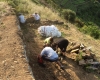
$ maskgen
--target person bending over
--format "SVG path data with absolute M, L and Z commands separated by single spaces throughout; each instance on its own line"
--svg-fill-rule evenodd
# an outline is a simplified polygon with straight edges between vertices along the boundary
M 65 56 L 66 50 L 69 43 L 70 42 L 66 39 L 62 38 L 60 39 L 53 44 L 52 47 L 55 51 L 56 50 L 59 48 L 60 48 L 62 55 Z
M 52 46 L 52 45 L 54 41 L 53 37 L 49 37 L 45 39 L 44 42 L 44 47 L 48 46 Z
M 64 69 L 63 65 L 61 64 L 58 58 L 58 54 L 50 47 L 45 47 L 41 52 L 39 56 L 38 54 L 38 63 L 42 65 L 44 65 L 44 60 L 47 61 L 51 62 L 55 62 L 59 65 L 61 69 Z

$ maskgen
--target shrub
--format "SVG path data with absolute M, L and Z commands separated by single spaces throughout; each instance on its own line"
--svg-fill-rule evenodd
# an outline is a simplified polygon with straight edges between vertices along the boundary
M 87 34 L 88 34 L 96 39 L 100 39 L 100 29 L 96 26 L 85 26 L 79 30 L 81 30 L 81 31 Z
M 69 9 L 63 9 L 62 12 L 62 14 L 64 18 L 65 19 L 71 22 L 72 24 L 74 22 L 76 17 L 76 13 L 73 11 Z
M 93 27 L 92 29 L 91 27 L 91 31 L 90 35 L 96 39 L 100 38 L 100 31 L 97 27 Z
M 83 23 L 80 19 L 76 18 L 75 21 L 76 26 L 79 26 L 77 27 L 82 28 L 84 25 L 84 21 Z

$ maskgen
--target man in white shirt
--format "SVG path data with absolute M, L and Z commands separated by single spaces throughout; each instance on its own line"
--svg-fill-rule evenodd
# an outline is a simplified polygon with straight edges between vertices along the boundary
M 34 13 L 33 16 L 35 20 L 40 20 L 40 17 L 38 13 Z
M 37 23 L 40 21 L 40 17 L 38 13 L 34 13 L 33 16 L 35 20 L 36 24 Z
M 20 23 L 25 23 L 26 21 L 24 15 L 20 13 L 19 15 L 19 19 Z
M 45 65 L 43 64 L 43 60 L 45 60 L 51 62 L 55 62 L 62 68 L 60 69 L 64 69 L 64 68 L 60 62 L 59 63 L 58 54 L 50 47 L 45 47 L 41 52 L 41 53 L 38 57 L 38 63 L 42 65 Z

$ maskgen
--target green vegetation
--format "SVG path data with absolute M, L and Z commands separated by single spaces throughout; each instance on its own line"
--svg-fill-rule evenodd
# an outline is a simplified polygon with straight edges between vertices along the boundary
M 85 32 L 83 33 L 88 34 L 96 39 L 99 39 L 100 37 L 100 29 L 96 26 L 95 25 L 91 26 L 86 26 L 86 25 L 79 30 L 83 32 Z
M 76 13 L 75 12 L 69 9 L 63 9 L 62 14 L 65 19 L 66 20 L 73 23 L 74 21 L 75 23 Z
M 63 32 L 61 32 L 62 35 L 60 36 L 64 37 L 67 35 Z
M 75 18 L 75 25 L 80 28 L 82 28 L 84 26 L 84 22 L 78 18 Z
M 57 15 L 63 16 L 64 19 L 69 22 L 73 23 L 79 28 L 81 29 L 78 29 L 86 34 L 88 34 L 97 39 L 99 39 L 100 37 L 100 29 L 98 28 L 100 25 L 100 2 L 97 0 L 87 0 L 89 1 L 85 0 L 0 0 L 1 1 L 5 1 L 14 8 L 16 13 L 21 13 L 19 12 L 30 15 L 31 14 L 35 12 L 38 12 L 41 16 L 42 19 L 47 19 L 48 16 L 50 20 L 51 19 L 54 19 L 52 20 L 56 19 L 61 20 L 61 18 Z M 52 11 L 55 12 L 57 13 L 52 13 Z M 44 7 L 42 6 L 40 5 L 44 5 Z M 51 8 L 51 12 L 50 9 L 47 8 Z M 53 14 L 57 14 L 56 16 Z M 37 6 L 38 4 L 39 6 L 39 7 Z M 92 24 L 89 23 L 91 22 Z M 45 13 L 46 11 L 46 15 Z M 35 3 L 32 3 L 33 2 Z
M 16 14 L 21 13 L 22 13 L 26 16 L 24 17 L 28 17 L 32 14 L 36 12 L 40 14 L 42 20 L 43 19 L 47 19 L 47 18 L 51 20 L 56 20 L 54 19 L 62 21 L 61 20 L 61 19 L 58 15 L 58 13 L 53 13 L 52 10 L 51 10 L 48 8 L 43 6 L 42 3 L 38 2 L 41 0 L 0 0 L 1 1 L 5 1 L 6 2 L 13 7 L 16 13 Z
M 53 1 L 53 4 L 51 3 L 51 5 L 52 5 L 56 4 L 58 7 L 59 5 L 58 10 L 59 8 L 64 9 L 69 9 L 73 11 L 75 11 L 76 15 L 77 16 L 85 22 L 86 22 L 90 21 L 96 23 L 99 27 L 100 25 L 99 21 L 100 23 L 100 4 L 99 0 L 54 0 L 56 1 L 52 0 L 44 0 L 45 1 L 48 3 L 49 3 L 52 1 Z
M 75 22 L 75 25 L 81 29 L 79 30 L 85 33 L 90 35 L 96 39 L 99 39 L 100 37 L 100 29 L 98 28 L 100 25 L 100 2 L 97 0 L 87 0 L 89 1 L 85 0 L 44 0 L 47 4 L 51 4 L 60 14 L 61 15 L 68 21 L 72 23 L 73 22 Z M 88 24 L 91 22 L 94 24 L 92 25 L 92 24 Z M 96 28 L 95 26 L 92 26 L 96 24 Z M 58 8 L 58 9 L 56 8 L 57 6 Z M 82 27 L 85 26 L 87 27 Z M 55 7 L 54 5 L 55 3 Z
M 28 13 L 30 9 L 28 9 L 27 5 L 27 1 L 25 0 L 0 0 L 1 1 L 5 1 L 6 2 L 14 8 L 15 8 L 16 13 L 22 12 L 23 13 Z

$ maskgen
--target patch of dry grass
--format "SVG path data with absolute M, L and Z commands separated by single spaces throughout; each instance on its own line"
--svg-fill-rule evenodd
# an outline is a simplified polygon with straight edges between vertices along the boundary
M 62 20 L 61 17 L 59 17 L 58 13 L 55 13 L 50 9 L 39 4 L 36 4 L 30 0 L 23 0 L 15 1 L 17 2 L 15 3 L 19 5 L 15 5 L 13 1 L 9 1 L 3 0 L 1 1 L 6 1 L 7 2 L 12 6 L 14 7 L 17 13 L 23 13 L 26 17 L 31 15 L 36 12 L 40 14 L 42 20 L 43 19 L 56 20 L 60 20 L 61 21 Z
M 45 19 L 56 20 L 56 19 L 61 20 L 61 18 L 57 15 L 59 14 L 55 13 L 50 9 L 41 5 L 37 5 L 29 0 L 27 3 L 30 5 L 27 7 L 31 8 L 30 13 L 31 14 L 33 14 L 35 12 L 39 13 L 41 17 L 41 19 Z

